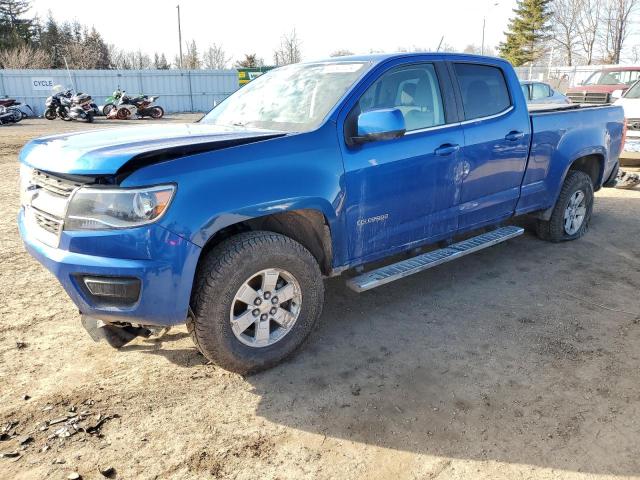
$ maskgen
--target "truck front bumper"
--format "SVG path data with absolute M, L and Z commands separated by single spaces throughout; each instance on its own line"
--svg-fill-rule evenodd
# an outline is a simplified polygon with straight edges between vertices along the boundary
M 62 232 L 58 248 L 49 246 L 38 239 L 34 227 L 26 218 L 22 208 L 18 217 L 19 230 L 27 251 L 55 275 L 82 314 L 101 320 L 106 323 L 121 322 L 144 325 L 170 326 L 182 323 L 186 320 L 194 275 L 200 252 L 199 247 L 157 225 L 111 231 Z

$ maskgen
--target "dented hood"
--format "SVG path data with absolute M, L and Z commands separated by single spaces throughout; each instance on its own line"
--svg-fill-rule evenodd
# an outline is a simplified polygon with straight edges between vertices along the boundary
M 285 133 L 258 129 L 250 130 L 242 128 L 226 127 L 198 123 L 194 124 L 177 124 L 169 124 L 113 128 L 63 134 L 35 139 L 26 144 L 20 154 L 20 161 L 34 168 L 55 173 L 85 175 L 115 174 L 160 161 L 207 151 L 211 151 L 284 135 Z

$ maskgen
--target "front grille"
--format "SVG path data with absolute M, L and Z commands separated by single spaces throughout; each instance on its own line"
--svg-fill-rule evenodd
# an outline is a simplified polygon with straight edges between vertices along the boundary
M 610 103 L 610 94 L 605 92 L 606 93 L 586 92 L 573 92 L 571 93 L 567 93 L 567 95 L 572 102 L 575 103 L 603 104 Z
M 640 131 L 640 118 L 629 118 L 631 119 L 627 119 L 627 126 L 628 130 Z
M 62 220 L 52 216 L 33 208 L 33 212 L 34 218 L 36 222 L 40 227 L 48 232 L 53 234 L 57 236 L 60 232 L 63 224 Z
M 82 186 L 83 183 L 64 178 L 62 177 L 54 176 L 39 170 L 34 170 L 33 172 L 32 183 L 37 186 L 45 189 L 51 192 L 65 197 L 69 197 L 75 188 Z

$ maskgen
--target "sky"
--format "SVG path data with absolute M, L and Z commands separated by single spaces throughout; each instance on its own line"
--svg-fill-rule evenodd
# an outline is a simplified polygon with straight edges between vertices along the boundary
M 188 41 L 195 40 L 201 53 L 211 43 L 222 44 L 228 55 L 237 60 L 247 53 L 255 52 L 269 64 L 283 34 L 295 29 L 302 42 L 303 60 L 321 59 L 338 49 L 346 49 L 356 53 L 368 53 L 372 50 L 389 52 L 417 47 L 435 50 L 444 35 L 444 42 L 462 50 L 469 44 L 481 45 L 483 20 L 486 16 L 485 45 L 496 47 L 501 40 L 516 0 L 407 0 L 400 2 L 371 0 L 367 1 L 333 0 L 299 1 L 220 0 L 33 0 L 32 11 L 44 19 L 49 9 L 58 21 L 77 20 L 83 24 L 96 27 L 106 41 L 126 50 L 141 50 L 146 53 L 165 53 L 170 62 L 179 51 L 176 4 L 180 4 L 183 45 Z

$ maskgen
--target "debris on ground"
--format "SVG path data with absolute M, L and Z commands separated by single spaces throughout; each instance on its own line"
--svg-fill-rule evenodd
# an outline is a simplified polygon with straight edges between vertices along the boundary
M 108 467 L 99 467 L 98 469 L 100 474 L 107 478 L 115 478 L 116 474 L 116 470 L 115 468 L 111 466 L 106 466 Z
M 40 421 L 28 429 L 16 420 L 9 420 L 0 426 L 0 440 L 4 442 L 15 442 L 12 446 L 13 450 L 8 450 L 0 453 L 0 458 L 8 458 L 17 460 L 22 456 L 22 452 L 35 446 L 35 451 L 42 453 L 46 452 L 52 447 L 62 447 L 67 440 L 79 434 L 84 434 L 85 437 L 93 437 L 102 438 L 101 429 L 106 422 L 115 418 L 119 418 L 119 414 L 109 414 L 92 412 L 88 409 L 81 408 L 93 405 L 93 401 L 89 400 L 82 403 L 80 407 L 72 405 L 66 407 L 66 413 L 55 412 L 54 406 L 48 405 L 40 410 L 51 417 Z M 64 463 L 64 459 L 55 459 L 53 463 Z M 108 472 L 116 470 L 108 466 L 104 471 Z M 84 437 L 79 441 L 85 441 Z M 55 441 L 55 445 L 51 444 Z
M 617 176 L 616 181 L 616 188 L 625 189 L 632 189 L 636 187 L 640 186 L 640 174 L 634 172 L 630 172 L 620 169 Z
M 29 345 L 25 342 L 21 341 L 16 341 L 16 348 L 19 349 L 23 349 L 27 347 Z

